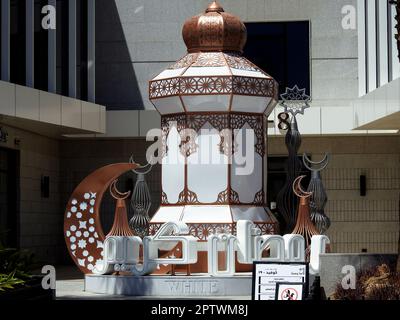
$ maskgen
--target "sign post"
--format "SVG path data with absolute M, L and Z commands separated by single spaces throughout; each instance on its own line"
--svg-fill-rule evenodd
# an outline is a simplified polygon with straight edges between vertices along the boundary
M 253 272 L 252 295 L 252 300 L 274 300 L 277 298 L 276 293 L 278 285 L 290 283 L 293 290 L 297 292 L 296 299 L 301 299 L 307 296 L 309 284 L 309 268 L 308 263 L 294 262 L 266 262 L 260 261 L 253 263 Z M 299 290 L 299 284 L 302 289 L 303 290 Z M 295 296 L 291 296 L 292 300 Z

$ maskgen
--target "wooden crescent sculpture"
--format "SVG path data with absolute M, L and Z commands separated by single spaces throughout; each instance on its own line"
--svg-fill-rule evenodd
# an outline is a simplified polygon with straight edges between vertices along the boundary
M 91 273 L 97 262 L 102 261 L 103 257 L 103 245 L 105 238 L 101 224 L 99 212 L 103 196 L 110 184 L 114 182 L 113 191 L 117 197 L 126 197 L 130 196 L 119 192 L 116 188 L 116 179 L 124 173 L 136 169 L 140 165 L 133 163 L 119 163 L 103 167 L 95 171 L 85 178 L 76 188 L 73 192 L 68 202 L 65 213 L 64 220 L 64 236 L 68 250 L 73 260 L 82 272 L 86 274 Z

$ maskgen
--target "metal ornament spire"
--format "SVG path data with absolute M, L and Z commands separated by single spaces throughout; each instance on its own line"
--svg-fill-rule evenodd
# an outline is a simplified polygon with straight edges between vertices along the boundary
M 117 188 L 117 184 L 118 180 L 114 180 L 110 186 L 110 193 L 112 197 L 116 200 L 115 214 L 114 218 L 114 222 L 110 232 L 108 233 L 107 237 L 112 236 L 134 236 L 134 234 L 131 230 L 128 223 L 127 212 L 125 201 L 130 195 L 130 191 L 124 193 L 120 192 Z
M 312 236 L 320 234 L 316 228 L 310 219 L 310 197 L 312 196 L 312 192 L 304 191 L 301 185 L 301 181 L 306 177 L 304 176 L 299 176 L 294 180 L 292 188 L 294 193 L 300 200 L 296 225 L 292 233 L 293 234 L 299 234 L 303 236 L 306 242 L 306 259 L 309 260 L 310 247 Z
M 284 107 L 285 112 L 280 114 L 278 117 L 280 122 L 278 127 L 282 130 L 287 130 L 285 138 L 285 142 L 288 152 L 288 157 L 286 169 L 287 174 L 285 183 L 277 196 L 277 205 L 278 211 L 282 216 L 286 224 L 285 228 L 287 232 L 291 232 L 295 226 L 297 218 L 298 197 L 294 194 L 292 186 L 295 180 L 299 175 L 302 168 L 302 164 L 298 157 L 298 151 L 301 145 L 301 135 L 299 131 L 296 116 L 298 114 L 304 114 L 304 110 L 310 107 L 309 103 L 310 97 L 305 94 L 305 89 L 299 89 L 297 85 L 292 88 L 286 88 L 286 93 L 281 95 L 282 100 L 280 104 Z
M 142 238 L 148 235 L 148 231 L 149 223 L 150 219 L 148 214 L 152 204 L 150 192 L 146 181 L 145 176 L 147 174 L 151 171 L 153 166 L 150 164 L 145 165 L 147 166 L 140 167 L 131 171 L 137 175 L 137 180 L 135 185 L 131 199 L 130 207 L 133 213 L 133 215 L 129 222 L 130 227 L 135 233 L 137 235 Z M 132 155 L 128 163 L 135 163 Z
M 206 10 L 207 13 L 212 12 L 224 12 L 224 10 L 222 6 L 220 5 L 218 1 L 213 1 L 208 7 Z
M 325 215 L 324 209 L 328 200 L 322 180 L 320 172 L 326 168 L 329 162 L 329 154 L 326 154 L 322 160 L 318 162 L 314 162 L 309 159 L 306 154 L 303 154 L 303 163 L 307 169 L 311 171 L 311 179 L 307 191 L 312 192 L 312 196 L 310 200 L 311 219 L 320 233 L 324 234 L 330 226 L 331 223 L 329 217 Z
M 310 107 L 309 103 L 311 99 L 306 93 L 306 89 L 301 89 L 296 85 L 292 88 L 286 88 L 286 92 L 280 96 L 283 101 L 279 104 L 284 107 L 284 111 L 293 115 L 291 116 L 295 116 L 298 114 L 304 115 L 304 110 Z

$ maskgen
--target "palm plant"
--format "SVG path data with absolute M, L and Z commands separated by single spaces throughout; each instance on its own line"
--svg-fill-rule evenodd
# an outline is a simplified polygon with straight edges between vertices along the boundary
M 10 248 L 5 248 L 0 240 L 0 292 L 9 289 L 14 289 L 15 286 L 24 285 L 27 280 L 31 279 L 29 272 L 33 268 L 34 264 L 33 254 L 25 250 L 21 251 L 16 249 Z
M 21 285 L 25 284 L 25 280 L 20 279 L 15 276 L 15 272 L 13 272 L 9 274 L 0 274 L 0 292 L 3 291 L 5 291 L 7 289 L 14 289 L 16 285 Z

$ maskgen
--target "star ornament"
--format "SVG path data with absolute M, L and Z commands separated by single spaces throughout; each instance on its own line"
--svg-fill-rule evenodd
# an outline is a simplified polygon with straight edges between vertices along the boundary
M 299 89 L 297 85 L 292 88 L 286 88 L 286 92 L 280 96 L 282 101 L 281 101 L 280 105 L 283 106 L 286 113 L 291 113 L 294 117 L 298 114 L 304 115 L 304 110 L 310 107 L 309 103 L 311 99 L 306 93 L 306 89 Z

